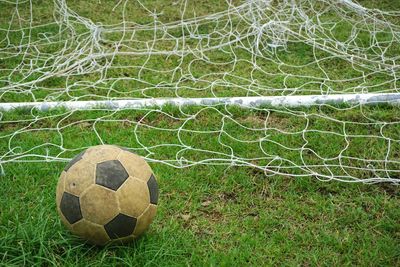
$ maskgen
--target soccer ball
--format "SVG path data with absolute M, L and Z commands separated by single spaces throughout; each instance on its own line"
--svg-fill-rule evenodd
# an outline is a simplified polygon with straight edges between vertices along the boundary
M 109 242 L 114 241 L 126 242 L 134 239 L 143 233 L 151 223 L 156 213 L 158 197 L 158 185 L 150 167 L 145 160 L 123 148 L 111 145 L 101 145 L 92 147 L 80 153 L 66 166 L 59 179 L 56 194 L 57 208 L 62 221 L 71 232 L 85 239 L 90 243 L 98 245 L 104 245 Z

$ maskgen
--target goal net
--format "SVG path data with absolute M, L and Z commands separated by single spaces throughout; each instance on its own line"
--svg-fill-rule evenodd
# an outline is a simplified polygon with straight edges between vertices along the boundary
M 382 182 L 400 183 L 400 92 L 398 87 L 400 71 L 400 11 L 371 6 L 363 6 L 350 0 L 320 0 L 170 1 L 121 0 L 117 1 L 77 1 L 55 0 L 51 3 L 28 0 L 0 0 L 0 168 L 9 163 L 47 161 L 66 161 L 88 146 L 100 144 L 115 144 L 129 148 L 149 161 L 181 168 L 202 164 L 251 167 L 267 176 L 312 177 L 322 180 L 371 183 Z

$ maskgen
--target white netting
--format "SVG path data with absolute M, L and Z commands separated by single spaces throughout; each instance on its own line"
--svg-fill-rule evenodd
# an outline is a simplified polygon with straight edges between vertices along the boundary
M 259 0 L 216 2 L 212 1 L 122 1 L 115 2 L 54 0 L 52 4 L 41 2 L 0 0 L 0 103 L 19 102 L 76 101 L 173 97 L 183 98 L 316 95 L 386 93 L 399 93 L 398 82 L 400 56 L 400 12 L 364 7 L 349 0 L 328 1 L 298 0 L 263 1 Z M 182 167 L 204 164 L 253 167 L 269 175 L 282 175 L 296 177 L 312 176 L 319 179 L 358 182 L 400 181 L 400 111 L 398 106 L 388 105 L 378 99 L 377 105 L 316 103 L 307 107 L 278 107 L 265 105 L 243 108 L 222 104 L 211 103 L 193 106 L 164 106 L 128 107 L 113 109 L 102 107 L 92 110 L 71 110 L 61 109 L 46 111 L 29 108 L 0 113 L 0 165 L 21 161 L 65 161 L 87 146 L 103 143 L 111 143 L 128 147 L 152 161 Z

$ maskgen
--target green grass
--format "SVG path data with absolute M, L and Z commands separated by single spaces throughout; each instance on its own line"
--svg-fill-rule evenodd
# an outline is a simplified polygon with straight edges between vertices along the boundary
M 285 175 L 270 175 L 252 168 L 217 166 L 198 166 L 179 170 L 162 164 L 151 164 L 160 183 L 160 198 L 158 214 L 150 230 L 133 244 L 122 246 L 113 245 L 102 248 L 85 245 L 62 226 L 56 212 L 55 203 L 55 189 L 58 176 L 66 163 L 49 163 L 20 162 L 4 164 L 5 176 L 1 176 L 0 203 L 0 259 L 4 265 L 68 265 L 73 266 L 123 264 L 143 266 L 226 265 L 321 265 L 397 266 L 400 262 L 399 246 L 400 242 L 400 188 L 391 184 L 367 185 L 319 181 L 313 177 L 294 178 L 289 175 L 301 173 L 299 169 L 292 169 Z M 41 119 L 31 125 L 29 129 L 41 129 L 57 125 L 61 127 L 86 119 L 61 130 L 65 148 L 74 149 L 100 143 L 92 130 L 94 119 L 104 117 L 96 124 L 96 129 L 105 142 L 134 148 L 145 156 L 132 134 L 134 124 L 127 122 L 142 120 L 143 125 L 172 128 L 181 126 L 181 121 L 156 113 L 145 116 L 143 111 L 121 111 L 111 116 L 109 111 L 77 112 L 60 124 L 65 115 L 46 120 L 46 116 L 63 114 L 63 110 L 55 110 L 50 113 L 38 113 L 33 115 Z M 363 108 L 363 116 L 356 107 L 345 112 L 327 107 L 307 109 L 309 116 L 309 130 L 328 130 L 339 133 L 341 129 L 340 124 L 317 116 L 323 114 L 343 121 L 366 122 L 371 119 L 388 122 L 396 119 L 393 115 L 398 109 L 394 107 L 372 106 Z M 232 107 L 229 111 L 232 118 L 243 126 L 257 127 L 267 122 L 267 126 L 284 131 L 295 132 L 304 128 L 305 119 L 278 109 L 274 111 L 268 108 L 256 112 Z M 23 153 L 39 144 L 60 142 L 57 131 L 46 130 L 17 135 L 10 143 L 12 147 L 20 147 L 15 153 Z M 383 158 L 386 154 L 385 144 L 378 139 L 350 139 L 348 155 L 363 158 Z M 343 143 L 330 141 L 335 137 L 310 132 L 306 136 L 310 147 L 323 157 L 333 156 L 339 152 Z M 200 112 L 197 119 L 186 125 L 186 129 L 214 130 L 221 128 L 221 109 Z M 167 143 L 179 143 L 175 134 L 143 128 L 136 131 L 144 146 Z M 223 148 L 214 135 L 182 134 L 182 141 L 197 148 L 221 152 Z M 245 143 L 235 142 L 226 137 L 219 141 L 231 145 L 236 156 L 251 158 L 262 155 L 259 149 Z M 224 131 L 241 140 L 256 140 L 261 133 L 247 131 L 227 120 Z M 300 147 L 302 139 L 295 135 L 291 137 L 270 130 L 267 134 L 274 140 L 290 147 Z M 18 124 L 1 124 L 0 154 L 7 152 L 9 139 L 3 136 L 18 131 Z M 265 143 L 265 151 L 299 162 L 299 154 Z M 347 133 L 379 135 L 380 127 L 351 125 Z M 156 159 L 172 159 L 177 151 L 168 147 L 150 149 Z M 15 118 L 33 119 L 31 115 L 22 109 L 11 113 L 5 113 L 5 121 Z M 183 156 L 192 160 L 211 158 L 216 155 L 190 151 Z M 61 152 L 53 146 L 48 145 L 29 152 L 41 154 L 47 151 L 53 156 Z M 396 124 L 384 130 L 385 136 L 397 139 L 400 127 Z M 163 111 L 177 118 L 184 116 L 175 107 L 165 107 Z M 351 174 L 361 178 L 373 175 L 368 171 L 347 169 Z M 393 142 L 391 159 L 398 160 L 398 142 Z M 303 154 L 308 164 L 319 163 L 312 155 Z M 192 107 L 184 110 L 189 116 L 196 113 L 200 108 Z M 347 166 L 364 166 L 356 161 L 342 161 Z M 71 158 L 74 152 L 62 153 L 59 158 Z M 112 121 L 124 118 L 126 123 Z M 393 178 L 400 173 L 392 173 Z
M 0 114 L 0 166 L 5 173 L 0 178 L 0 266 L 123 266 L 249 266 L 400 266 L 400 187 L 388 184 L 368 185 L 323 181 L 299 167 L 303 160 L 310 170 L 320 174 L 350 175 L 358 178 L 385 177 L 400 178 L 400 140 L 399 107 L 377 105 L 366 107 L 339 106 L 335 108 L 327 106 L 293 109 L 264 107 L 259 109 L 187 107 L 183 111 L 168 105 L 160 109 L 111 111 L 76 111 L 54 110 L 43 112 L 22 109 Z M 202 165 L 180 169 L 157 163 L 150 163 L 161 186 L 158 214 L 149 231 L 134 243 L 121 246 L 112 245 L 102 248 L 88 245 L 72 235 L 62 226 L 56 211 L 55 192 L 58 177 L 67 161 L 85 147 L 101 143 L 95 129 L 104 143 L 128 146 L 141 155 L 158 160 L 172 160 L 177 155 L 196 162 L 206 159 L 224 159 L 226 164 L 231 162 L 231 154 L 249 164 L 266 166 L 276 155 L 293 163 L 272 161 L 265 172 L 255 168 Z M 215 65 L 232 60 L 232 55 L 221 51 L 206 53 L 211 62 L 196 60 L 188 67 L 194 56 L 187 56 L 182 63 L 182 74 L 161 73 L 154 70 L 171 70 L 179 64 L 180 57 L 152 56 L 146 66 L 152 70 L 142 71 L 140 81 L 122 80 L 114 84 L 107 82 L 96 89 L 81 83 L 67 94 L 64 89 L 66 76 L 52 77 L 38 84 L 47 90 L 34 90 L 30 94 L 21 90 L 2 92 L 0 102 L 15 101 L 19 102 L 44 99 L 51 94 L 61 101 L 80 96 L 84 100 L 105 97 L 165 97 L 178 95 L 183 97 L 240 96 L 250 94 L 279 95 L 283 92 L 253 86 L 254 92 L 248 90 L 249 81 L 254 78 L 265 88 L 296 87 L 306 85 L 297 94 L 313 94 L 328 91 L 328 86 L 343 93 L 361 81 L 341 83 L 307 84 L 314 79 L 296 76 L 286 77 L 279 72 L 320 77 L 325 76 L 315 64 L 300 68 L 292 67 L 314 62 L 312 47 L 301 43 L 289 43 L 287 51 L 278 51 L 274 61 L 258 58 L 259 70 L 253 70 L 248 51 L 239 47 L 232 48 L 241 61 L 232 69 L 232 64 Z M 121 22 L 122 4 L 111 13 L 115 1 L 67 1 L 68 5 L 82 15 L 104 24 Z M 360 75 L 346 61 L 336 58 L 319 62 L 331 79 L 352 78 Z M 187 17 L 225 10 L 225 1 L 188 1 Z M 158 18 L 164 22 L 180 20 L 176 5 L 159 0 L 144 1 L 149 8 L 164 12 Z M 44 1 L 34 1 L 34 26 L 53 21 L 52 5 Z M 144 23 L 152 22 L 147 13 L 133 0 L 126 5 L 126 19 Z M 9 71 L 21 62 L 22 56 L 0 60 L 0 77 L 9 75 Z M 0 28 L 7 28 L 14 5 L 3 2 L 0 7 Z M 108 77 L 138 77 L 138 68 L 109 69 Z M 399 1 L 361 1 L 370 8 L 399 9 Z M 146 58 L 117 56 L 114 60 L 115 65 L 141 65 Z M 341 41 L 347 38 L 351 24 L 342 22 L 332 34 Z M 363 85 L 376 85 L 390 78 L 381 73 L 366 77 Z M 148 85 L 168 81 L 174 84 L 181 78 L 180 88 L 145 89 Z M 100 78 L 99 73 L 70 77 L 69 82 L 91 82 Z M 42 32 L 59 32 L 55 24 L 33 29 L 33 38 Z M 208 86 L 209 82 L 223 78 L 233 84 L 246 87 Z M 39 159 L 31 155 L 45 155 L 58 158 L 64 162 L 30 162 Z M 19 10 L 22 18 L 29 18 L 29 5 L 20 2 Z M 21 73 L 11 75 L 11 81 L 0 81 L 0 88 L 22 79 Z M 52 53 L 60 48 L 60 44 L 41 46 L 42 52 Z M 100 45 L 112 49 L 112 40 L 118 39 L 118 34 L 108 34 L 108 41 Z M 10 42 L 15 44 L 20 41 L 21 32 L 9 33 Z M 204 34 L 216 25 L 212 21 L 198 30 Z M 394 89 L 395 81 L 372 90 Z M 393 163 L 354 160 L 348 157 L 381 161 L 386 158 Z M 136 38 L 150 41 L 152 36 L 142 32 Z M 159 42 L 159 49 L 171 48 L 171 42 Z M 365 31 L 359 45 L 370 42 Z M 310 166 L 322 164 L 339 165 L 326 168 Z M 169 32 L 177 37 L 183 34 L 181 30 Z M 28 21 L 14 20 L 14 27 L 19 22 L 27 26 Z M 323 20 L 335 20 L 335 16 L 328 14 Z M 391 53 L 398 54 L 398 46 L 394 45 Z M 329 56 L 324 52 L 318 51 L 319 58 Z M 336 158 L 347 145 L 340 161 Z M 5 37 L 5 32 L 0 30 L 0 41 Z M 133 48 L 144 44 L 131 42 Z M 76 27 L 78 32 L 86 32 L 83 28 Z M 272 171 L 280 171 L 281 175 L 273 175 Z M 27 78 L 34 81 L 36 73 Z M 294 93 L 288 88 L 283 94 Z M 202 76 L 203 82 L 193 82 Z M 191 146 L 189 150 L 181 151 L 185 146 Z M 372 168 L 392 171 L 372 171 Z M 227 70 L 232 75 L 222 76 Z M 189 85 L 198 90 L 184 88 Z M 391 37 L 383 34 L 382 40 Z M 62 88 L 56 92 L 48 89 Z
M 348 265 L 371 266 L 397 266 L 400 262 L 399 248 L 400 218 L 399 202 L 400 192 L 398 188 L 386 185 L 367 186 L 363 185 L 318 182 L 313 179 L 293 179 L 280 176 L 267 178 L 262 174 L 246 168 L 207 167 L 203 166 L 179 170 L 157 164 L 152 165 L 160 184 L 160 198 L 158 214 L 149 231 L 141 238 L 132 244 L 123 246 L 110 246 L 101 248 L 85 245 L 78 239 L 70 235 L 60 223 L 55 209 L 55 191 L 58 175 L 64 164 L 23 163 L 6 166 L 6 176 L 2 177 L 0 231 L 0 261 L 6 265 L 49 265 L 88 266 L 126 264 L 137 266 L 232 265 L 298 265 L 339 266 Z

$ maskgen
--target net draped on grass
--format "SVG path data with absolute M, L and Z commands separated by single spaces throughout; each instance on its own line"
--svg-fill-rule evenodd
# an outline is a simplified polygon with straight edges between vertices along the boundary
M 50 5 L 37 5 L 32 1 L 17 2 L 0 0 L 0 102 L 58 102 L 166 98 L 207 98 L 357 94 L 397 94 L 400 56 L 400 12 L 367 8 L 349 0 L 247 1 L 230 1 L 213 4 L 211 13 L 206 1 L 164 3 L 139 1 L 104 3 L 55 0 Z M 67 161 L 87 146 L 105 143 L 127 147 L 149 160 L 181 168 L 201 164 L 255 167 L 267 176 L 312 177 L 322 180 L 371 183 L 380 182 L 400 183 L 400 108 L 385 101 L 377 101 L 373 106 L 362 103 L 317 103 L 304 107 L 262 105 L 245 107 L 220 103 L 204 103 L 196 106 L 176 105 L 129 107 L 112 109 L 102 106 L 84 110 L 19 108 L 12 111 L 0 111 L 0 168 L 6 163 L 28 161 Z

